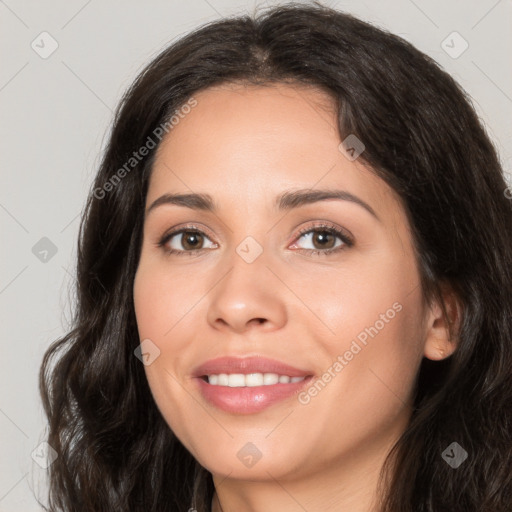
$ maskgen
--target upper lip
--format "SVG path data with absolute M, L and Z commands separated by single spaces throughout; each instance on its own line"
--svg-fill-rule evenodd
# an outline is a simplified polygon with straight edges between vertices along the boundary
M 193 374 L 196 377 L 201 377 L 209 375 L 227 374 L 274 373 L 281 375 L 286 375 L 292 377 L 306 377 L 312 375 L 312 373 L 298 368 L 293 367 L 280 361 L 259 356 L 241 357 L 222 357 L 210 360 L 202 364 L 194 369 Z

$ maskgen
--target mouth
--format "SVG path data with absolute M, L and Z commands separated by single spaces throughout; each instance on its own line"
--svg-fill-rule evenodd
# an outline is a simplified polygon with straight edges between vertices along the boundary
M 227 357 L 209 361 L 197 368 L 193 375 L 197 384 L 199 392 L 208 403 L 225 412 L 232 414 L 254 414 L 279 403 L 284 403 L 302 390 L 314 377 L 312 372 L 299 369 L 276 360 L 259 357 L 239 358 Z

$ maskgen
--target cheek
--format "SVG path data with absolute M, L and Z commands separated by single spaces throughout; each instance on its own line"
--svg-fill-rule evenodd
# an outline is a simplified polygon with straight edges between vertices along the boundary
M 336 341 L 326 346 L 331 363 L 323 368 L 324 373 L 318 377 L 321 382 L 316 387 L 318 392 L 311 390 L 311 398 L 301 395 L 301 402 L 309 418 L 314 417 L 328 427 L 320 427 L 329 432 L 325 450 L 343 451 L 348 446 L 353 446 L 384 434 L 398 422 L 404 420 L 410 408 L 414 383 L 421 359 L 421 333 L 417 318 L 419 299 L 414 293 L 407 296 L 400 296 L 398 301 L 388 303 L 389 297 L 382 301 L 364 302 L 366 313 L 360 313 L 361 304 L 356 302 L 347 306 L 346 319 L 340 320 L 339 331 Z M 383 320 L 373 315 L 374 311 L 385 315 Z M 340 429 L 345 433 L 342 439 L 336 436 Z M 350 319 L 350 313 L 358 317 Z M 392 299 L 398 298 L 393 294 Z
M 331 332 L 322 339 L 321 343 L 330 361 L 339 361 L 343 368 L 332 372 L 342 377 L 334 379 L 341 395 L 355 400 L 351 405 L 356 411 L 360 404 L 372 404 L 378 411 L 386 405 L 393 409 L 393 402 L 407 402 L 422 358 L 424 337 L 422 322 L 423 309 L 419 278 L 413 258 L 400 258 L 398 252 L 389 250 L 368 259 L 369 264 L 334 273 L 327 279 L 318 282 L 323 284 L 311 289 L 315 296 L 310 296 L 311 303 L 317 304 L 319 315 L 324 323 L 329 326 Z
M 351 319 L 344 322 L 346 329 L 335 349 L 331 347 L 331 357 L 333 361 L 341 356 L 344 368 L 341 372 L 343 378 L 338 382 L 343 388 L 343 393 L 351 403 L 351 410 L 360 412 L 364 416 L 365 407 L 376 412 L 380 411 L 385 416 L 392 415 L 410 401 L 412 391 L 423 353 L 423 336 L 421 320 L 421 297 L 419 289 L 412 293 L 405 287 L 377 296 L 366 295 L 363 291 L 361 296 L 356 296 L 347 308 L 346 317 Z
M 208 287 L 203 276 L 174 270 L 164 262 L 147 259 L 146 261 L 142 260 L 135 276 L 133 294 L 137 325 L 140 340 L 149 339 L 157 346 L 158 356 L 151 365 L 144 366 L 153 394 L 158 395 L 160 391 L 164 395 L 165 389 L 172 390 L 169 396 L 180 398 L 182 390 L 174 379 L 188 379 L 187 371 L 197 359 L 197 347 L 192 347 L 191 341 L 199 329 L 198 318 L 205 318 L 205 301 L 201 302 L 207 291 Z
M 176 272 L 161 262 L 152 264 L 141 262 L 134 281 L 134 305 L 140 338 L 154 338 L 169 343 L 172 331 L 187 317 L 205 291 L 202 284 L 203 280 L 199 277 Z
M 316 323 L 319 327 L 326 326 L 328 330 L 323 337 L 323 343 L 331 353 L 348 350 L 352 340 L 357 339 L 363 343 L 371 339 L 388 338 L 387 345 L 399 345 L 412 335 L 421 313 L 421 302 L 419 282 L 419 276 L 413 261 L 408 258 L 397 258 L 395 252 L 389 250 L 376 252 L 365 258 L 357 258 L 336 269 L 330 268 L 314 275 L 309 286 L 304 286 L 304 273 L 299 272 L 289 276 L 290 287 L 301 290 L 301 298 L 316 314 L 316 320 L 313 315 L 308 315 L 310 326 Z
M 184 372 L 182 368 L 186 367 L 187 337 L 184 332 L 190 329 L 191 325 L 187 323 L 192 315 L 188 314 L 194 304 L 195 291 L 187 282 L 193 286 L 195 281 L 169 272 L 157 263 L 148 263 L 141 260 L 134 282 L 134 305 L 140 341 L 150 339 L 158 348 L 158 356 L 148 365 L 143 366 L 147 380 L 156 405 L 172 430 L 189 444 L 189 428 L 184 427 L 190 423 L 187 419 L 187 409 L 184 405 L 190 402 L 190 397 L 183 387 Z

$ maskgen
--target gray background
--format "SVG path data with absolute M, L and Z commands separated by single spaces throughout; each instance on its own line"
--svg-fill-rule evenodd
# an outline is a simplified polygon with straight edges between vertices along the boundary
M 32 1 L 0 0 L 2 64 L 0 71 L 0 101 L 2 173 L 0 193 L 1 255 L 0 287 L 2 346 L 0 365 L 0 512 L 40 510 L 32 493 L 44 496 L 46 470 L 38 464 L 47 453 L 37 448 L 43 439 L 45 423 L 39 396 L 37 376 L 43 352 L 51 342 L 66 332 L 72 308 L 72 289 L 79 216 L 98 163 L 114 109 L 123 92 L 143 66 L 167 44 L 206 21 L 282 2 L 222 0 L 156 1 Z M 467 90 L 500 153 L 506 171 L 511 172 L 512 67 L 510 63 L 512 0 L 405 0 L 331 1 L 323 3 L 359 16 L 401 36 L 438 61 Z M 454 58 L 464 47 L 464 39 L 469 45 L 466 51 Z M 58 252 L 53 253 L 45 236 Z M 59 47 L 49 56 L 53 44 Z M 455 31 L 460 34 L 445 39 Z

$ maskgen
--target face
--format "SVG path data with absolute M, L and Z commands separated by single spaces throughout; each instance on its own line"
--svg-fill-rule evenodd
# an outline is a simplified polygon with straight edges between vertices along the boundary
M 196 459 L 212 473 L 243 479 L 294 478 L 379 453 L 404 429 L 410 414 L 411 394 L 424 350 L 426 333 L 419 274 L 406 215 L 395 192 L 350 153 L 341 151 L 333 102 L 320 90 L 283 84 L 264 87 L 222 84 L 194 95 L 197 105 L 171 129 L 159 148 L 148 188 L 142 250 L 134 284 L 134 301 L 139 334 L 150 354 L 144 367 L 154 400 L 170 428 Z M 165 195 L 208 194 L 211 204 L 201 198 L 162 199 Z

